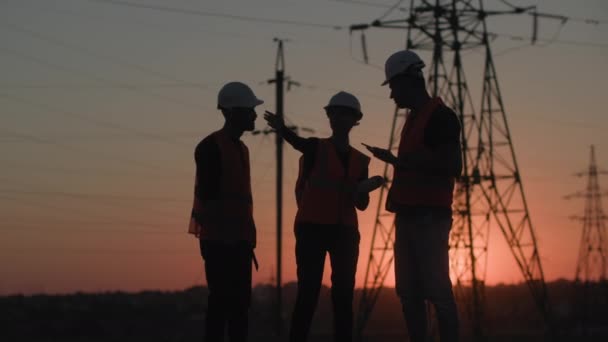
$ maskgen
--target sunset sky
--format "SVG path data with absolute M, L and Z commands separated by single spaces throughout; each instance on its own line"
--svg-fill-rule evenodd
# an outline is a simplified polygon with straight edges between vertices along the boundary
M 158 0 L 97 1 L 91 0 L 7 0 L 0 2 L 0 280 L 0 294 L 56 293 L 154 289 L 177 290 L 204 283 L 204 273 L 196 239 L 186 233 L 192 201 L 194 170 L 193 149 L 202 138 L 221 127 L 223 119 L 215 107 L 217 91 L 228 81 L 240 80 L 250 85 L 266 103 L 258 108 L 257 129 L 264 129 L 263 110 L 275 111 L 274 86 L 265 82 L 273 77 L 276 52 L 274 37 L 285 38 L 286 74 L 302 84 L 286 93 L 285 112 L 289 122 L 314 129 L 316 136 L 328 136 L 330 129 L 322 107 L 340 89 L 359 96 L 365 116 L 351 136 L 351 145 L 387 145 L 394 105 L 382 83 L 385 57 L 404 46 L 405 31 L 373 29 L 366 32 L 370 65 L 363 65 L 359 34 L 349 35 L 348 25 L 379 19 L 397 1 L 267 0 L 246 1 Z M 567 217 L 582 214 L 582 200 L 564 200 L 562 196 L 584 189 L 585 180 L 572 175 L 587 168 L 591 143 L 595 145 L 598 164 L 608 169 L 608 122 L 605 102 L 608 76 L 608 2 L 601 0 L 511 0 L 516 5 L 538 5 L 540 11 L 568 16 L 570 21 L 540 20 L 539 43 L 530 46 L 532 19 L 527 15 L 488 19 L 490 31 L 503 34 L 492 42 L 498 77 L 532 219 L 537 235 L 546 280 L 574 277 L 582 225 Z M 250 149 L 260 271 L 254 273 L 254 283 L 271 283 L 275 275 L 275 179 L 274 136 L 246 134 L 243 139 Z M 299 154 L 285 146 L 283 280 L 295 281 L 293 225 L 295 206 L 293 190 Z M 498 228 L 490 234 L 488 284 L 521 282 L 522 278 Z M 359 214 L 361 239 L 357 287 L 362 285 L 378 198 L 374 193 L 368 210 Z M 475 50 L 464 52 L 464 64 L 476 107 L 479 103 L 483 52 Z M 484 1 L 487 9 L 508 9 L 502 1 Z M 383 165 L 374 159 L 369 174 L 381 174 Z M 396 9 L 384 19 L 402 18 L 405 13 Z M 145 4 L 151 8 L 135 7 L 127 4 Z M 428 50 L 420 53 L 430 63 Z M 410 1 L 403 1 L 399 7 L 407 8 Z

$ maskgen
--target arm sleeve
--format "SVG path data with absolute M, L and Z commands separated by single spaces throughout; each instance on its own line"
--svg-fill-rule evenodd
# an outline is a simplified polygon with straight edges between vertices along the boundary
M 316 156 L 317 147 L 319 140 L 318 138 L 306 138 L 306 143 L 302 146 L 304 147 L 302 151 L 303 155 L 303 163 L 300 177 L 303 183 L 307 180 L 311 172 L 315 162 Z
M 296 132 L 286 127 L 284 127 L 281 134 L 283 135 L 284 140 L 290 144 L 293 148 L 303 153 L 308 149 L 309 141 L 312 138 L 303 138 L 298 136 Z
M 451 110 L 447 108 L 442 109 L 434 112 L 425 130 L 424 142 L 429 148 L 434 149 L 438 146 L 448 144 L 460 144 L 460 136 L 461 130 L 460 121 L 456 114 Z
M 195 189 L 195 194 L 199 200 L 204 201 L 216 199 L 219 197 L 219 180 L 221 176 L 221 159 L 219 148 L 216 143 L 209 139 L 204 139 L 197 147 L 195 151 L 196 172 L 198 183 Z
M 317 147 L 319 142 L 319 138 L 312 137 L 310 138 L 305 139 L 305 143 L 303 144 L 303 148 L 302 153 L 307 155 L 311 155 L 316 154 Z
M 445 107 L 434 113 L 425 130 L 424 144 L 427 146 L 430 153 L 424 166 L 430 172 L 435 172 L 453 177 L 458 177 L 462 171 L 462 155 L 460 139 L 461 130 L 460 121 L 456 114 L 450 109 Z

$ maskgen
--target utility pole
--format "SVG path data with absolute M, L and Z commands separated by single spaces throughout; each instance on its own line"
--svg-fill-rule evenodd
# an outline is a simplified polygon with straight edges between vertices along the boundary
M 608 172 L 599 170 L 596 161 L 594 145 L 590 149 L 590 163 L 587 171 L 577 173 L 576 177 L 586 177 L 587 185 L 585 190 L 564 197 L 568 199 L 575 198 L 583 198 L 585 202 L 584 216 L 572 216 L 572 219 L 583 222 L 583 230 L 580 243 L 579 254 L 575 275 L 575 333 L 585 336 L 591 335 L 594 328 L 605 326 L 607 322 L 606 306 L 608 302 L 608 235 L 605 223 L 608 218 L 603 211 L 601 198 L 607 195 L 606 191 L 602 191 L 599 184 L 598 176 Z
M 282 211 L 283 203 L 282 199 L 283 175 L 283 146 L 284 142 L 283 138 L 280 134 L 276 134 L 275 140 L 276 146 L 276 211 L 277 215 L 276 220 L 276 274 L 275 319 L 275 332 L 278 336 L 282 336 L 283 332 L 282 311 Z M 293 81 L 290 77 L 286 77 L 284 72 L 285 68 L 283 43 L 289 40 L 275 38 L 272 40 L 278 44 L 275 66 L 275 78 L 267 81 L 267 84 L 275 84 L 276 105 L 275 114 L 284 119 L 284 90 L 289 91 L 292 86 L 300 86 L 299 82 Z M 290 125 L 286 125 L 286 128 L 295 131 L 301 130 L 306 132 L 313 133 L 314 129 Z M 267 129 L 263 130 L 256 130 L 252 132 L 253 135 L 262 134 L 266 135 L 276 133 L 273 129 Z
M 283 191 L 282 187 L 283 183 L 283 147 L 284 141 L 282 135 L 276 134 L 275 138 L 276 148 L 276 245 L 276 309 L 276 316 L 275 327 L 277 336 L 283 335 L 282 308 L 282 223 Z M 284 70 L 285 66 L 283 44 L 285 39 L 274 38 L 273 41 L 277 42 L 278 46 L 275 65 L 275 79 L 268 80 L 268 84 L 275 84 L 276 104 L 275 114 L 284 119 L 284 98 L 285 82 L 289 91 L 292 85 L 299 86 L 299 83 L 292 81 L 284 76 Z
M 457 299 L 461 304 L 461 312 L 470 323 L 471 331 L 467 332 L 475 341 L 484 341 L 484 292 L 490 227 L 499 228 L 508 244 L 539 311 L 549 329 L 552 322 L 545 281 L 534 228 L 531 220 L 504 107 L 490 45 L 493 35 L 487 28 L 486 18 L 490 16 L 518 14 L 534 14 L 534 19 L 550 15 L 537 13 L 534 7 L 514 7 L 503 11 L 485 10 L 482 0 L 411 0 L 406 19 L 376 20 L 369 24 L 351 25 L 351 31 L 363 31 L 370 28 L 384 28 L 407 30 L 406 49 L 432 52 L 432 61 L 428 69 L 428 88 L 433 96 L 441 96 L 460 118 L 462 130 L 463 175 L 457 180 L 453 205 L 454 222 L 450 238 L 450 270 Z M 359 341 L 393 262 L 394 215 L 383 210 L 387 192 L 381 188 L 372 241 L 357 320 L 357 333 Z M 481 105 L 477 114 L 473 105 L 469 86 L 465 76 L 462 50 L 482 49 L 485 59 L 482 83 Z M 401 127 L 407 113 L 397 108 L 393 118 L 388 150 L 396 151 Z M 390 183 L 388 165 L 383 173 Z
M 275 134 L 276 154 L 276 268 L 276 316 L 275 327 L 277 336 L 282 336 L 282 241 L 282 192 L 283 172 L 283 146 L 284 142 L 281 134 Z M 283 102 L 284 88 L 284 63 L 283 40 L 276 38 L 273 40 L 278 43 L 278 47 L 275 65 L 275 78 L 267 81 L 270 84 L 275 83 L 276 109 L 275 107 L 276 115 L 283 118 L 284 100 Z

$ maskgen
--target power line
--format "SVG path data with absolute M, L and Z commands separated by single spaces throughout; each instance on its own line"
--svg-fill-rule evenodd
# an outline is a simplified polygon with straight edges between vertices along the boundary
M 2 195 L 2 193 L 15 194 L 38 195 L 57 194 L 80 199 L 97 199 L 98 197 L 107 198 L 114 200 L 118 199 L 139 200 L 155 200 L 152 198 L 143 198 L 119 195 L 113 196 L 107 196 L 98 194 L 51 192 L 53 191 L 36 191 L 0 190 L 0 201 L 4 200 L 12 202 L 21 202 L 27 205 L 34 206 L 38 209 L 45 208 L 53 210 L 53 214 L 58 210 L 69 211 L 70 214 L 78 213 L 77 217 L 85 217 L 85 220 L 71 219 L 64 219 L 63 216 L 58 217 L 41 217 L 38 211 L 36 216 L 28 216 L 21 219 L 21 222 L 15 223 L 5 223 L 0 224 L 0 231 L 12 231 L 11 226 L 17 225 L 37 229 L 44 229 L 48 231 L 58 231 L 92 233 L 102 233 L 106 232 L 113 233 L 178 234 L 185 234 L 185 229 L 176 230 L 160 230 L 157 228 L 178 227 L 185 225 L 181 223 L 155 223 L 127 220 L 110 216 L 97 216 L 85 213 L 72 207 L 67 208 L 65 207 L 50 205 L 46 202 L 37 203 L 34 201 L 21 198 Z M 102 229 L 77 229 L 66 227 L 67 225 L 106 227 Z M 131 229 L 127 230 L 123 229 L 107 229 L 115 226 L 122 226 L 151 228 L 153 229 Z M 264 236 L 273 234 L 273 232 L 263 230 L 259 230 L 258 234 Z M 161 215 L 152 211 L 148 210 L 146 211 L 154 214 L 154 217 L 168 217 L 173 215 Z M 44 221 L 39 224 L 32 222 L 25 222 L 29 219 L 36 219 Z M 185 202 L 178 199 L 168 199 L 172 202 Z M 62 225 L 58 230 L 56 227 L 51 228 L 54 225 Z M 114 203 L 118 206 L 124 207 L 124 204 L 118 203 Z M 157 198 L 158 202 L 162 202 L 164 198 Z M 135 210 L 131 209 L 131 212 L 141 212 L 141 210 Z
M 182 145 L 181 143 L 173 141 L 167 141 L 166 137 L 158 135 L 151 135 L 145 132 L 137 132 L 132 128 L 108 122 L 101 121 L 75 113 L 71 113 L 55 108 L 30 101 L 5 94 L 0 94 L 0 97 L 3 97 L 35 105 L 47 109 L 51 109 L 57 111 L 61 111 L 62 114 L 73 116 L 89 121 L 101 126 L 106 127 L 116 128 L 129 131 L 131 134 L 135 134 L 149 138 L 166 142 L 175 143 Z M 47 36 L 39 35 L 34 32 L 20 29 L 20 30 L 37 36 L 38 39 L 46 40 L 65 46 L 69 46 L 74 49 L 74 46 L 67 45 L 63 42 L 55 40 Z M 20 136 L 27 141 L 32 141 L 38 143 L 42 142 L 39 140 L 35 140 L 30 137 Z M 36 58 L 34 61 L 48 65 L 45 61 Z M 143 69 L 139 66 L 135 66 L 139 69 L 148 72 L 147 68 Z M 76 47 L 77 50 L 90 52 L 77 47 Z M 118 85 L 118 87 L 123 88 L 128 85 Z M 48 139 L 44 142 L 52 143 Z M 127 63 L 128 66 L 133 67 L 130 63 Z M 156 72 L 152 72 L 156 75 L 160 75 Z M 120 60 L 119 63 L 125 63 Z M 59 67 L 64 70 L 66 68 Z M 161 76 L 165 77 L 167 76 L 163 75 Z M 172 79 L 176 78 L 171 77 Z
M 118 125 L 112 123 L 104 122 L 97 120 L 92 121 L 100 126 L 124 129 L 131 131 L 131 133 L 137 134 L 141 136 L 142 133 L 149 138 L 156 140 L 166 141 L 166 138 L 156 135 L 150 135 L 144 132 L 140 132 L 138 133 L 131 128 Z M 4 97 L 11 99 L 16 100 L 27 103 L 42 107 L 46 109 L 59 110 L 59 109 L 37 103 L 5 94 L 4 93 Z M 40 139 L 36 139 L 30 136 L 17 135 L 24 139 L 28 141 L 32 141 L 38 143 L 44 142 L 45 143 L 53 143 L 47 140 L 43 141 Z M 81 119 L 91 120 L 91 118 L 84 116 L 84 117 L 80 114 L 72 113 L 61 111 L 61 113 L 68 115 L 75 116 Z M 44 61 L 36 60 L 39 62 L 43 62 Z M 0 97 L 2 97 L 1 93 Z
M 179 83 L 124 83 L 124 85 L 109 85 L 87 84 L 0 84 L 0 89 L 34 89 L 47 90 L 52 89 L 71 90 L 69 91 L 78 90 L 85 91 L 89 90 L 96 91 L 100 89 L 124 89 L 124 87 L 145 89 L 146 88 L 191 88 L 202 89 L 199 85 L 195 84 Z
M 151 75 L 176 82 L 179 84 L 195 87 L 208 91 L 216 87 L 198 82 L 186 81 L 165 73 L 160 72 L 146 66 L 144 66 L 110 55 L 101 53 L 82 46 L 67 42 L 49 35 L 40 33 L 29 29 L 10 24 L 2 23 L 0 27 L 27 35 L 36 39 L 40 40 L 93 57 L 110 61 L 113 63 Z
M 27 205 L 34 206 L 38 209 L 45 208 L 56 212 L 57 210 L 68 211 L 70 214 L 85 217 L 88 219 L 96 217 L 77 209 L 72 206 L 68 208 L 54 205 L 48 203 L 57 203 L 56 201 L 50 202 L 44 201 L 38 202 L 18 197 L 3 195 L 29 195 L 36 196 L 39 201 L 41 196 L 50 196 L 72 198 L 79 200 L 89 200 L 94 201 L 96 206 L 101 204 L 112 205 L 127 209 L 131 212 L 142 212 L 142 209 L 134 209 L 133 205 L 142 201 L 147 202 L 172 203 L 185 203 L 190 201 L 178 198 L 133 196 L 122 194 L 110 194 L 48 190 L 0 189 L 0 201 L 4 200 L 12 203 L 17 202 L 21 202 Z M 150 223 L 137 221 L 126 220 L 114 217 L 100 216 L 99 220 L 91 221 L 78 221 L 68 220 L 63 222 L 67 224 L 88 225 L 100 225 L 104 226 L 121 225 L 151 227 L 160 227 L 175 226 L 175 224 Z M 163 217 L 171 217 L 175 214 L 163 214 L 159 213 L 155 210 L 144 209 L 146 212 L 154 214 L 154 218 Z M 262 235 L 269 235 L 273 233 L 266 231 L 257 231 Z M 14 186 L 16 183 L 10 179 L 4 182 Z M 31 187 L 27 184 L 21 183 L 19 187 Z M 125 206 L 124 201 L 130 201 L 129 206 Z M 35 218 L 30 215 L 23 219 Z M 98 203 L 99 200 L 108 202 Z M 49 223 L 47 219 L 45 219 L 45 224 Z M 40 218 L 37 213 L 36 218 Z
M 20 202 L 28 206 L 36 208 L 35 214 L 40 214 L 40 209 L 47 209 L 52 210 L 52 214 L 58 211 L 65 211 L 72 215 L 72 217 L 85 217 L 89 220 L 93 219 L 97 219 L 96 222 L 111 222 L 116 225 L 138 226 L 149 227 L 165 227 L 174 224 L 164 224 L 127 220 L 110 216 L 96 215 L 98 213 L 87 213 L 83 210 L 72 207 L 69 208 L 50 204 L 44 201 L 40 202 L 34 201 L 30 199 L 26 199 L 19 197 L 0 195 L 0 201 L 6 201 L 11 203 Z M 32 218 L 32 216 L 28 216 L 27 218 Z
M 301 87 L 310 90 L 318 91 L 320 89 L 335 92 L 341 91 L 344 89 L 340 88 L 328 87 L 310 83 L 301 83 Z M 389 97 L 368 92 L 356 91 L 357 96 L 362 96 L 377 100 L 387 101 Z
M 39 224 L 18 222 L 2 222 L 2 226 L 0 229 L 0 233 L 11 232 L 15 232 L 29 234 L 40 234 L 42 230 L 46 233 L 55 233 L 59 232 L 93 234 L 127 234 L 150 235 L 180 235 L 187 236 L 185 231 L 170 231 L 143 229 L 136 230 L 130 229 L 110 229 L 117 223 L 109 222 L 81 221 L 71 221 L 57 222 L 47 221 Z M 90 228 L 83 229 L 64 227 L 53 227 L 54 224 L 74 224 L 90 226 L 105 226 L 105 228 L 90 229 Z M 258 235 L 267 236 L 275 233 L 267 231 L 258 231 Z M 266 250 L 268 248 L 260 248 Z
M 10 247 L 3 247 L 3 250 L 14 252 L 33 253 L 39 253 L 45 251 L 51 251 L 55 254 L 59 253 L 68 254 L 142 254 L 194 254 L 193 250 L 181 249 L 129 249 L 107 248 L 92 248 L 84 247 L 80 248 L 76 247 L 52 247 L 38 246 L 34 248 Z
M 175 216 L 175 212 L 161 212 L 156 207 L 152 207 L 150 202 L 145 203 L 130 201 L 123 199 L 112 199 L 89 196 L 76 196 L 68 194 L 64 195 L 50 194 L 43 191 L 0 191 L 0 195 L 2 200 L 21 202 L 32 205 L 36 205 L 36 202 L 31 200 L 32 196 L 48 207 L 47 203 L 60 203 L 70 207 L 56 206 L 49 207 L 49 209 L 55 210 L 62 208 L 66 211 L 68 211 L 70 216 L 78 215 L 90 218 L 90 214 L 83 212 L 74 211 L 75 208 L 87 209 L 92 210 L 94 214 L 100 211 L 109 212 L 102 207 L 114 207 L 113 215 L 117 215 L 117 211 L 124 210 L 129 214 L 145 212 L 151 214 L 157 219 Z M 145 223 L 120 220 L 116 221 L 115 217 L 110 217 L 105 216 L 107 220 L 116 223 L 122 222 L 127 225 L 146 225 Z M 171 203 L 161 201 L 162 205 L 157 205 L 164 209 L 168 209 L 166 203 Z M 188 213 L 183 212 L 183 216 L 187 216 Z M 157 226 L 167 226 L 163 224 L 157 224 Z M 14 196 L 6 196 L 5 193 Z M 28 196 L 27 198 L 18 196 Z M 60 202 L 58 198 L 63 198 Z
M 52 210 L 68 210 L 70 215 L 79 214 L 90 219 L 90 214 L 82 212 L 80 214 L 75 208 L 74 203 L 78 203 L 78 208 L 87 208 L 86 204 L 93 205 L 95 215 L 97 211 L 102 206 L 108 206 L 134 213 L 146 212 L 154 215 L 155 218 L 168 217 L 174 217 L 175 211 L 165 212 L 161 211 L 157 208 L 150 209 L 150 204 L 157 202 L 162 204 L 161 209 L 171 209 L 170 204 L 178 204 L 181 206 L 189 201 L 177 198 L 136 196 L 121 194 L 106 194 L 90 192 L 81 192 L 59 191 L 52 189 L 41 189 L 37 185 L 25 183 L 13 180 L 5 181 L 4 187 L 18 187 L 18 189 L 10 188 L 0 189 L 0 200 L 23 202 L 30 205 L 36 205 L 36 202 L 31 200 L 32 195 L 36 199 L 41 200 L 42 206 Z M 68 200 L 77 200 L 71 201 L 68 204 L 64 201 L 58 202 L 56 198 L 63 198 Z M 53 203 L 65 203 L 69 208 L 53 205 Z M 141 223 L 129 221 L 125 224 L 132 224 L 141 225 Z M 114 220 L 114 217 L 110 217 L 106 220 Z M 30 198 L 24 198 L 19 196 L 27 196 Z M 41 197 L 45 197 L 44 201 Z
M 541 42 L 550 43 L 554 43 L 566 45 L 583 46 L 589 47 L 608 48 L 608 43 L 599 43 L 589 42 L 570 40 L 562 40 L 554 39 L 538 38 L 537 41 Z M 513 40 L 518 41 L 531 40 L 533 37 L 515 35 L 503 33 L 491 33 L 487 33 L 492 36 L 503 37 L 509 38 Z
M 79 221 L 58 221 L 46 220 L 38 224 L 21 222 L 2 222 L 1 225 L 0 232 L 14 232 L 40 234 L 41 229 L 47 233 L 63 232 L 72 233 L 90 233 L 113 234 L 128 234 L 173 235 L 182 235 L 187 233 L 180 231 L 155 230 L 129 229 L 111 229 L 114 227 L 121 224 L 114 222 Z M 94 229 L 86 228 L 82 229 L 66 227 L 64 225 L 70 225 L 87 226 L 101 226 L 101 229 Z M 53 226 L 60 223 L 61 227 L 55 227 Z
M 36 9 L 68 17 L 72 18 L 76 18 L 81 20 L 85 19 L 89 23 L 88 19 L 92 19 L 98 21 L 109 22 L 113 24 L 119 24 L 134 27 L 142 27 L 150 29 L 151 28 L 162 33 L 168 33 L 167 25 L 162 25 L 132 21 L 124 22 L 107 18 L 109 17 L 96 16 L 85 12 L 66 9 L 58 9 L 54 7 L 48 7 L 38 6 Z M 198 29 L 197 32 L 206 33 L 237 39 L 242 39 L 263 41 L 267 41 L 269 37 L 261 37 L 260 35 L 246 34 L 241 32 L 219 31 L 215 29 L 212 30 L 206 29 Z M 175 26 L 171 24 L 170 28 L 175 28 Z
M 59 134 L 55 134 L 51 133 L 43 136 L 49 140 L 74 143 L 79 142 L 105 142 L 109 141 L 116 142 L 120 141 L 123 142 L 141 142 L 142 138 L 135 135 L 130 135 L 124 132 L 120 132 L 99 134 L 81 134 L 69 132 L 63 132 Z M 163 135 L 163 137 L 175 139 L 193 139 L 198 137 L 198 133 L 187 134 Z M 14 137 L 10 138 L 0 138 L 0 143 L 29 143 L 29 141 Z
M 197 103 L 190 103 L 185 101 L 161 94 L 148 92 L 143 89 L 132 86 L 126 83 L 118 82 L 107 79 L 96 75 L 92 73 L 79 70 L 48 62 L 47 60 L 25 54 L 21 52 L 4 48 L 0 48 L 0 53 L 4 53 L 8 55 L 11 55 L 20 59 L 24 59 L 47 68 L 58 70 L 66 73 L 73 74 L 83 77 L 94 79 L 102 83 L 107 84 L 130 91 L 136 92 L 155 98 L 155 99 L 160 98 L 170 102 L 176 103 L 182 105 L 190 106 L 199 110 L 201 109 L 201 105 Z
M 164 33 L 168 32 L 166 28 L 156 25 L 152 25 L 148 23 L 144 24 L 140 22 L 136 22 L 130 21 L 126 23 L 102 17 L 94 16 L 85 13 L 63 9 L 59 10 L 55 8 L 51 8 L 37 7 L 37 9 L 42 9 L 49 12 L 61 15 L 75 17 L 82 20 L 84 18 L 127 25 L 134 27 L 143 27 L 152 28 L 156 30 L 159 30 Z M 260 35 L 248 34 L 241 32 L 235 32 L 212 30 L 206 28 L 202 30 L 196 30 L 204 33 L 237 39 L 245 39 L 249 41 L 253 40 L 262 41 L 267 41 L 273 37 L 265 37 Z M 312 41 L 297 39 L 291 42 L 297 44 L 301 43 L 335 47 L 335 44 L 322 41 Z
M 504 12 L 485 10 L 464 10 L 470 15 L 476 14 L 483 17 L 502 14 L 519 14 L 523 13 L 534 17 L 533 37 L 525 37 L 516 35 L 501 33 L 487 32 L 488 36 L 493 39 L 497 37 L 507 37 L 511 39 L 520 41 L 527 40 L 533 43 L 537 41 L 548 43 L 544 46 L 554 43 L 569 45 L 593 47 L 604 48 L 608 47 L 608 43 L 600 43 L 569 40 L 558 40 L 557 38 L 565 24 L 570 21 L 597 25 L 604 24 L 608 24 L 608 20 L 602 20 L 587 18 L 576 18 L 558 14 L 540 13 L 536 11 L 536 6 L 524 7 L 517 7 L 505 1 L 500 0 L 511 8 L 513 12 Z M 560 27 L 553 37 L 548 39 L 537 39 L 536 34 L 537 30 L 536 21 L 538 18 L 555 19 L 559 19 L 561 23 Z M 403 29 L 414 28 L 407 25 L 399 26 L 399 24 L 406 24 L 409 19 L 405 19 L 386 21 L 382 24 L 381 20 L 391 11 L 389 11 L 380 18 L 375 20 L 370 24 L 359 24 L 350 26 L 350 32 L 358 30 L 365 30 L 371 27 L 399 28 Z M 352 35 L 351 38 L 351 58 L 356 61 L 365 64 L 370 64 L 365 61 L 356 60 L 352 55 Z M 469 34 L 482 34 L 482 32 L 476 31 L 470 31 Z M 378 66 L 370 65 L 374 67 L 379 68 Z M 364 34 L 361 39 L 365 39 Z M 475 19 L 468 19 L 471 21 Z
M 66 167 L 58 166 L 51 166 L 43 164 L 24 162 L 20 160 L 2 160 L 0 162 L 3 168 L 8 168 L 19 169 L 19 174 L 30 173 L 40 174 L 57 173 L 64 176 L 68 175 L 89 176 L 99 176 L 99 174 L 106 176 L 133 176 L 134 174 L 141 175 L 141 172 L 130 172 L 126 169 L 116 170 L 105 170 L 99 167 L 82 167 L 74 165 L 67 165 Z M 161 175 L 155 174 L 156 175 L 147 174 L 145 178 L 157 180 L 160 179 L 166 180 L 166 172 Z M 32 140 L 23 140 L 22 138 L 18 138 L 20 142 L 26 141 L 32 143 Z M 13 184 L 13 180 L 7 180 L 6 184 Z
M 75 192 L 53 191 L 34 191 L 11 189 L 0 189 L 0 193 L 32 195 L 56 196 L 83 199 L 105 199 L 116 200 L 139 201 L 147 201 L 173 203 L 189 203 L 190 201 L 178 198 L 160 197 L 148 197 L 119 194 L 109 194 L 93 193 Z
M 381 17 L 376 20 L 382 20 L 392 13 L 403 1 L 404 0 L 399 0 L 392 6 L 387 9 L 384 14 L 380 16 Z
M 471 319 L 473 340 L 483 340 L 483 288 L 487 273 L 487 258 L 490 226 L 499 226 L 547 326 L 553 323 L 535 231 L 532 225 L 508 126 L 490 47 L 486 21 L 486 16 L 524 13 L 529 9 L 504 11 L 486 11 L 481 0 L 477 8 L 471 0 L 440 1 L 434 2 L 422 0 L 418 5 L 412 0 L 410 4 L 410 17 L 403 20 L 373 21 L 371 25 L 352 25 L 351 30 L 373 27 L 407 29 L 407 49 L 430 50 L 433 54 L 429 77 L 429 94 L 446 98 L 446 104 L 455 110 L 461 123 L 462 175 L 455 180 L 454 195 L 454 225 L 449 239 L 450 273 L 456 277 L 455 295 L 461 299 Z M 382 208 L 387 193 L 381 188 L 359 313 L 358 336 L 361 340 L 364 325 L 368 320 L 395 256 L 392 249 L 395 227 L 394 216 Z M 471 91 L 465 77 L 460 50 L 483 47 L 486 53 L 483 73 L 482 102 L 478 113 L 472 105 Z M 388 149 L 395 152 L 400 130 L 396 123 L 408 115 L 397 108 L 394 113 Z M 449 63 L 445 57 L 446 50 L 453 55 L 452 70 L 448 73 Z M 413 31 L 417 31 L 424 36 L 413 39 Z M 384 172 L 385 178 L 388 170 L 385 166 Z
M 109 121 L 101 120 L 85 115 L 67 111 L 44 104 L 39 103 L 19 97 L 0 92 L 0 98 L 3 98 L 22 103 L 30 105 L 47 110 L 49 110 L 62 115 L 72 117 L 89 123 L 99 127 L 121 130 L 134 135 L 153 141 L 166 143 L 171 145 L 184 146 L 190 146 L 190 145 L 158 134 L 142 131 L 138 129 L 121 124 L 114 123 Z
M 608 20 L 599 19 L 587 18 L 567 17 L 567 20 L 570 21 L 588 24 L 595 25 L 603 25 L 608 24 Z
M 371 2 L 355 0 L 329 0 L 330 2 L 334 2 L 352 5 L 364 6 L 367 7 L 386 8 L 390 8 L 393 6 Z M 404 8 L 400 8 L 404 10 L 406 9 Z
M 604 24 L 608 24 L 608 20 L 601 20 L 589 18 L 571 17 L 562 15 L 539 13 L 536 11 L 537 5 L 533 6 L 529 8 L 525 8 L 514 5 L 505 0 L 497 0 L 515 10 L 523 11 L 527 11 L 530 16 L 535 16 L 543 18 L 558 19 L 562 20 L 564 22 L 568 21 L 571 22 L 577 22 L 587 24 L 597 25 Z M 531 12 L 530 9 L 534 9 Z
M 33 135 L 27 133 L 12 131 L 0 128 L 0 132 L 34 142 L 38 144 L 50 146 L 63 149 L 86 153 L 88 155 L 96 155 L 122 162 L 144 167 L 148 170 L 152 170 L 159 171 L 159 165 L 145 162 L 136 159 L 124 158 L 120 156 L 106 153 L 99 151 L 94 151 L 85 149 L 71 145 L 49 140 Z M 4 97 L 1 94 L 0 97 Z M 175 170 L 171 171 L 175 173 Z
M 13 200 L 22 201 L 26 203 L 37 203 L 19 196 L 35 196 L 38 200 L 43 196 L 56 200 L 52 197 L 61 197 L 69 199 L 76 199 L 81 204 L 86 201 L 93 202 L 95 206 L 104 205 L 116 206 L 122 209 L 126 209 L 133 213 L 142 212 L 141 206 L 144 210 L 155 215 L 155 217 L 171 217 L 175 213 L 162 213 L 157 210 L 150 210 L 148 205 L 150 201 L 163 203 L 163 208 L 167 208 L 168 204 L 173 203 L 183 203 L 188 201 L 177 198 L 135 196 L 123 194 L 107 194 L 91 192 L 74 192 L 44 188 L 36 184 L 22 182 L 18 180 L 10 179 L 9 180 L 0 178 L 0 182 L 3 182 L 5 187 L 18 187 L 17 189 L 11 188 L 0 189 L 0 194 L 6 200 Z M 51 201 L 45 200 L 42 203 L 47 207 L 54 210 L 62 208 L 54 205 L 48 206 L 48 203 L 59 203 Z M 72 210 L 74 202 L 70 202 L 70 208 L 63 208 Z M 12 197 L 7 196 L 6 194 L 13 195 Z M 75 213 L 70 211 L 71 214 Z
M 190 15 L 209 17 L 217 17 L 242 21 L 262 23 L 266 23 L 318 28 L 327 28 L 337 30 L 344 28 L 342 26 L 318 23 L 291 20 L 263 18 L 230 14 L 226 13 L 205 11 L 189 9 L 178 8 L 166 6 L 154 5 L 150 5 L 117 0 L 88 0 L 90 1 L 122 6 L 143 9 Z

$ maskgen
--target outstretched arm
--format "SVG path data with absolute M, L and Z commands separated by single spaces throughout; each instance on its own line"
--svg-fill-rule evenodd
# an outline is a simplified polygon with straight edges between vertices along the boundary
M 394 156 L 389 150 L 375 147 L 368 147 L 368 150 L 377 158 L 388 163 L 392 164 L 395 168 L 403 170 L 415 170 L 421 172 L 429 172 L 442 174 L 454 177 L 459 177 L 462 171 L 462 153 L 460 139 L 461 128 L 458 117 L 451 111 L 446 113 L 442 113 L 432 118 L 431 130 L 427 127 L 425 131 L 425 148 L 398 156 Z
M 461 149 L 459 143 L 453 144 L 446 144 L 438 146 L 434 149 L 426 149 L 419 151 L 410 153 L 397 157 L 389 150 L 375 147 L 369 148 L 369 151 L 377 158 L 387 163 L 392 164 L 395 168 L 403 170 L 415 170 L 421 172 L 429 172 L 445 174 L 450 176 L 457 177 L 461 174 L 462 166 Z
M 286 127 L 284 121 L 282 117 L 276 114 L 266 111 L 264 117 L 270 127 L 274 129 L 278 134 L 282 135 L 285 140 L 295 149 L 303 153 L 305 151 L 307 144 L 307 139 L 300 137 L 292 130 Z

